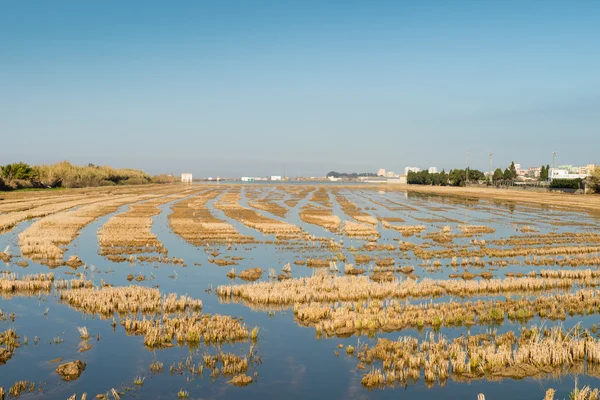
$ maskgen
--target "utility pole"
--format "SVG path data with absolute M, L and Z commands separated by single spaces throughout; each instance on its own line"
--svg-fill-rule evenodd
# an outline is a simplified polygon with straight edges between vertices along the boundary
M 555 152 L 557 151 L 553 152 L 553 168 L 556 168 L 556 162 L 557 152 Z
M 467 163 L 466 170 L 466 182 L 468 185 L 469 181 L 469 151 L 471 150 L 467 150 L 466 157 L 466 165 Z
M 489 154 L 490 158 L 490 182 L 494 181 L 493 180 L 493 174 L 492 159 L 493 153 L 491 153 Z

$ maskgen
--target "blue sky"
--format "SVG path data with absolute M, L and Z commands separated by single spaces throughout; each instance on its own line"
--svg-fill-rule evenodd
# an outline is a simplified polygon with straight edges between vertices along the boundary
M 407 164 L 443 168 L 463 167 L 468 149 L 472 167 L 487 170 L 490 151 L 494 153 L 494 165 L 504 167 L 513 160 L 529 166 L 552 162 L 552 152 L 557 150 L 559 163 L 582 164 L 600 161 L 600 1 L 457 1 L 161 1 L 0 1 L 0 163 L 22 160 L 32 163 L 64 161 L 142 168 L 152 173 L 190 171 L 196 174 L 225 176 L 283 174 L 322 175 L 329 171 L 375 171 L 381 167 L 400 172 Z

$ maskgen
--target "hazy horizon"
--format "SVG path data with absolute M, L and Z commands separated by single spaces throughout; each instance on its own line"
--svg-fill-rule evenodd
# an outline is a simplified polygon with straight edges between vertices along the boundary
M 552 163 L 552 151 L 558 151 L 557 164 L 600 163 L 597 150 L 600 146 L 600 55 L 597 50 L 600 33 L 600 1 L 509 2 L 505 1 L 401 2 L 281 2 L 97 2 L 56 1 L 52 2 L 3 2 L 0 6 L 0 79 L 2 94 L 0 101 L 0 165 L 11 162 L 48 163 L 63 161 L 145 169 L 151 174 L 191 172 L 197 176 L 323 175 L 332 170 L 343 172 L 376 172 L 380 167 L 401 173 L 405 166 L 464 168 L 468 149 L 471 168 L 489 170 L 489 153 L 494 152 L 494 168 L 505 168 L 512 160 L 526 167 Z

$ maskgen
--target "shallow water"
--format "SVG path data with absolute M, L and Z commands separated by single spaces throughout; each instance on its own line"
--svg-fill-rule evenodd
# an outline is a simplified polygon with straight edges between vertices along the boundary
M 316 338 L 315 329 L 299 326 L 295 321 L 291 307 L 283 311 L 258 311 L 242 304 L 224 303 L 207 288 L 232 283 L 225 275 L 232 266 L 220 267 L 208 261 L 213 250 L 217 249 L 224 255 L 245 257 L 234 267 L 237 271 L 251 267 L 274 268 L 278 273 L 287 262 L 292 263 L 293 277 L 309 276 L 315 272 L 311 268 L 293 265 L 295 259 L 331 257 L 335 254 L 317 242 L 306 247 L 304 242 L 287 245 L 261 244 L 237 245 L 227 252 L 225 246 L 195 247 L 171 231 L 168 218 L 172 202 L 159 207 L 162 212 L 153 218 L 152 231 L 169 251 L 168 256 L 183 258 L 188 266 L 109 261 L 98 254 L 97 230 L 112 216 L 127 210 L 128 205 L 87 225 L 69 246 L 65 256 L 78 255 L 88 266 L 77 270 L 98 285 L 103 281 L 118 286 L 128 285 L 127 274 L 144 274 L 148 279 L 138 284 L 145 286 L 158 285 L 162 293 L 186 294 L 203 301 L 203 313 L 216 313 L 241 317 L 250 328 L 259 326 L 258 354 L 262 357 L 262 364 L 250 367 L 248 375 L 258 374 L 257 381 L 242 389 L 226 384 L 226 378 L 211 379 L 207 371 L 202 377 L 169 373 L 169 366 L 190 356 L 198 363 L 205 352 L 215 353 L 214 345 L 191 349 L 186 346 L 151 351 L 144 346 L 142 336 L 128 336 L 119 324 L 114 330 L 110 321 L 82 313 L 58 302 L 57 293 L 31 297 L 0 297 L 0 308 L 7 314 L 14 312 L 17 320 L 0 322 L 0 332 L 13 326 L 22 339 L 27 336 L 29 343 L 18 348 L 7 364 L 0 366 L 0 386 L 9 387 L 17 380 L 33 381 L 43 387 L 43 394 L 23 394 L 20 398 L 42 397 L 52 399 L 64 399 L 76 393 L 88 392 L 89 398 L 114 388 L 125 393 L 121 398 L 176 398 L 179 389 L 188 391 L 191 399 L 262 399 L 266 398 L 389 399 L 398 397 L 426 399 L 476 399 L 478 393 L 485 393 L 486 399 L 541 399 L 547 387 L 557 388 L 557 398 L 565 398 L 574 385 L 575 376 L 568 375 L 559 380 L 545 379 L 504 380 L 499 382 L 480 380 L 464 383 L 450 380 L 442 387 L 437 384 L 430 388 L 422 381 L 408 386 L 369 391 L 361 385 L 362 371 L 355 369 L 358 361 L 337 347 L 375 341 L 379 337 L 396 338 L 401 335 L 412 335 L 424 338 L 432 329 L 414 330 L 381 334 L 374 337 Z M 341 188 L 340 193 L 373 217 L 402 217 L 410 225 L 423 224 L 429 233 L 448 225 L 454 229 L 462 223 L 486 225 L 494 228 L 496 232 L 476 237 L 488 241 L 518 234 L 517 227 L 528 224 L 541 232 L 588 232 L 591 226 L 554 226 L 552 222 L 569 221 L 597 226 L 599 221 L 588 214 L 527 205 L 507 204 L 485 200 L 460 201 L 456 198 Z M 365 240 L 345 237 L 300 220 L 298 210 L 310 201 L 310 194 L 292 209 L 285 220 L 318 237 L 344 240 L 344 252 L 352 263 L 351 247 L 361 247 Z M 62 382 L 48 361 L 59 357 L 67 361 L 81 358 L 88 366 L 80 378 L 72 382 Z M 275 239 L 227 217 L 213 206 L 220 197 L 206 203 L 215 216 L 231 224 L 241 233 L 262 241 Z M 448 266 L 429 273 L 411 254 L 411 259 L 402 259 L 396 265 L 414 265 L 417 276 L 445 279 L 453 272 Z M 381 235 L 378 244 L 397 243 L 396 239 L 420 244 L 424 234 L 406 237 L 379 224 L 377 228 Z M 25 221 L 9 232 L 0 235 L 0 251 L 9 244 L 14 255 L 19 254 L 17 236 L 34 221 Z M 20 274 L 51 271 L 48 267 L 30 261 L 25 269 L 10 262 L 0 268 Z M 86 326 L 91 335 L 92 350 L 78 354 L 79 336 L 77 326 Z M 587 317 L 570 317 L 562 323 L 568 328 L 580 321 L 585 328 L 600 321 L 595 315 Z M 247 185 L 243 187 L 241 205 L 247 207 L 247 191 L 261 189 L 261 199 L 277 188 Z M 499 278 L 506 272 L 528 272 L 538 267 L 510 265 L 491 272 Z M 223 346 L 223 351 L 248 352 L 249 342 Z M 441 329 L 450 339 L 467 333 L 467 327 Z M 60 267 L 52 270 L 58 279 L 72 279 L 70 267 Z M 354 220 L 342 211 L 334 196 L 330 195 L 334 213 L 343 220 Z M 163 362 L 166 370 L 159 374 L 150 374 L 149 365 L 154 359 Z M 580 375 L 579 385 L 600 386 L 597 378 Z M 497 328 L 499 332 L 519 328 L 519 324 L 507 322 Z M 137 376 L 146 377 L 142 387 L 134 387 L 133 380 Z M 470 328 L 472 334 L 489 330 L 485 325 Z M 380 257 L 398 257 L 398 251 L 378 253 Z M 260 210 L 254 211 L 277 220 L 281 218 Z M 470 239 L 460 237 L 455 243 L 468 244 Z M 403 210 L 390 210 L 374 201 Z M 445 222 L 422 222 L 433 217 Z M 473 273 L 481 272 L 480 268 L 466 268 Z M 535 318 L 526 325 L 543 323 Z M 556 323 L 545 321 L 546 326 Z

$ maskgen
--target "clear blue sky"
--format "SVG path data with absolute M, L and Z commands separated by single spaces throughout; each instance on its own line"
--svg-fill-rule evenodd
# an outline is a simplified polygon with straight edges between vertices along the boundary
M 32 163 L 67 161 L 142 168 L 152 173 L 190 171 L 197 175 L 254 175 L 283 174 L 284 164 L 288 174 L 321 175 L 333 169 L 340 171 L 375 171 L 380 167 L 400 171 L 406 165 L 464 167 L 466 150 L 471 150 L 471 167 L 488 170 L 488 154 L 493 151 L 495 166 L 505 167 L 512 159 L 527 166 L 551 162 L 551 151 L 559 151 L 558 163 L 581 164 L 600 161 L 600 1 L 475 0 L 319 1 L 12 1 L 0 0 L 0 163 L 22 160 Z

